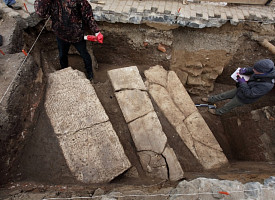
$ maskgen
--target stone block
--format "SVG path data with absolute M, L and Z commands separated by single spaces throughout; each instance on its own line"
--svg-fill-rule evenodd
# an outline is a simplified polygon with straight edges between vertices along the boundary
M 167 1 L 165 6 L 164 13 L 166 14 L 170 14 L 171 12 L 173 3 L 168 1 Z
M 145 12 L 149 12 L 150 14 L 153 3 L 153 1 L 151 0 L 150 0 L 146 1 L 146 3 L 144 9 Z
M 166 147 L 163 153 L 163 157 L 164 156 L 168 166 L 169 174 L 169 180 L 172 181 L 177 181 L 183 178 L 184 177 L 184 173 L 173 149 L 169 147 Z
M 201 22 L 201 20 L 197 19 L 195 19 L 191 21 L 187 24 L 188 27 L 197 28 L 202 28 L 206 27 L 206 24 Z
M 105 112 L 103 107 L 98 99 L 94 89 L 87 79 L 81 80 L 84 75 L 77 78 L 77 73 L 75 73 L 75 76 L 69 76 L 65 77 L 66 71 L 74 71 L 70 68 L 66 68 L 66 69 L 58 71 L 58 73 L 54 73 L 49 75 L 48 87 L 47 92 L 45 106 L 52 125 L 56 134 L 59 135 L 67 134 L 76 132 L 78 130 L 100 123 L 107 121 L 108 117 Z M 77 80 L 71 78 L 76 76 Z M 60 73 L 64 72 L 64 74 Z M 88 103 L 81 103 L 86 102 Z
M 153 84 L 149 86 L 149 91 L 151 95 L 154 99 L 158 106 L 164 114 L 170 123 L 175 127 L 182 123 L 182 122 L 185 118 L 185 117 L 181 111 L 179 109 L 174 103 L 168 92 L 165 88 L 161 86 L 156 84 Z
M 126 2 L 126 6 L 130 6 L 131 7 L 132 6 L 134 1 L 132 0 L 127 0 Z
M 215 8 L 217 9 L 214 9 L 214 17 L 216 18 L 220 18 L 221 16 L 221 10 L 219 8 Z
M 51 74 L 49 76 L 48 86 L 46 94 L 45 108 L 51 124 L 60 144 L 64 157 L 69 168 L 77 180 L 86 183 L 101 183 L 110 181 L 131 167 L 130 163 L 124 152 L 123 148 L 112 126 L 106 113 L 97 96 L 93 87 L 82 72 L 70 69 L 70 67 Z
M 121 145 L 117 136 L 110 122 L 106 122 L 86 129 L 81 130 L 74 134 L 66 135 L 60 138 L 59 139 L 60 145 L 66 161 L 70 169 L 75 177 L 80 181 L 86 183 L 98 183 L 109 182 L 132 166 L 130 163 L 124 152 L 122 145 Z
M 158 7 L 157 13 L 164 13 L 165 7 L 165 1 L 160 1 Z
M 232 19 L 233 17 L 233 16 L 230 10 L 226 10 L 226 15 L 228 19 Z
M 155 112 L 151 112 L 146 115 L 139 118 L 129 123 L 128 126 L 132 136 L 134 142 L 137 149 L 137 151 L 152 151 L 157 153 L 160 154 L 164 151 L 165 145 L 166 147 L 167 138 L 165 134 L 162 130 L 162 127 L 157 116 Z
M 221 13 L 221 20 L 226 21 L 227 21 L 227 17 L 225 13 Z
M 249 14 L 248 10 L 242 10 L 243 14 L 245 19 L 249 19 Z
M 197 11 L 191 10 L 190 15 L 190 16 L 191 19 L 195 19 L 197 17 L 196 12 Z
M 193 138 L 189 131 L 184 123 L 179 124 L 176 128 L 176 130 L 178 134 L 182 140 L 189 149 L 196 159 L 199 159 L 198 154 L 197 156 L 196 150 L 194 144 Z
M 161 1 L 153 1 L 153 2 L 152 6 L 151 11 L 157 13 L 160 2 Z
M 158 84 L 164 87 L 166 87 L 167 83 L 167 77 L 168 73 L 167 72 L 162 66 L 158 65 L 156 65 L 145 71 L 144 72 L 145 77 L 148 79 L 146 80 L 150 82 L 148 83 L 153 83 Z
M 262 20 L 262 14 L 259 12 L 255 12 L 256 16 L 254 19 L 260 21 Z
M 194 142 L 194 146 L 196 150 L 198 157 L 199 162 L 200 162 L 205 169 L 208 169 L 217 168 L 228 163 L 228 161 L 214 136 L 202 117 L 199 113 L 200 112 L 194 112 L 184 120 L 184 122 L 188 130 L 192 136 Z
M 122 13 L 130 13 L 131 7 L 126 5 L 125 7 L 124 5 L 124 9 L 123 7 Z
M 116 9 L 115 10 L 116 13 L 122 13 L 122 11 L 126 3 L 126 1 L 123 1 L 119 2 L 119 3 Z
M 137 9 L 138 14 L 139 13 L 143 13 L 145 7 L 145 3 L 147 2 L 140 1 L 138 6 Z
M 214 18 L 215 15 L 213 10 L 208 10 L 208 14 L 209 18 Z
M 117 7 L 118 7 L 119 3 L 120 2 L 114 1 L 110 7 L 109 10 L 115 12 Z
M 179 14 L 180 14 L 181 17 L 185 19 L 190 19 L 191 17 L 191 11 L 189 10 L 185 10 L 181 9 Z
M 194 104 L 188 93 L 183 86 L 175 72 L 171 71 L 169 71 L 168 76 L 167 86 L 167 90 L 169 94 L 178 108 L 179 108 L 184 115 L 186 117 L 197 111 L 197 109 Z
M 178 11 L 180 7 L 179 8 L 179 4 L 178 1 L 173 1 L 172 3 L 171 14 L 174 15 L 178 14 Z
M 112 85 L 115 91 L 117 91 L 125 89 L 133 89 L 146 90 L 146 88 L 142 79 L 136 66 L 130 66 L 132 67 L 128 67 L 116 69 L 108 71 L 108 75 L 112 83 Z
M 180 80 L 183 85 L 185 85 L 187 81 L 188 73 L 185 72 L 181 70 L 176 68 L 175 71 Z
M 207 12 L 203 12 L 202 19 L 207 21 L 209 18 L 208 13 Z
M 239 22 L 239 20 L 237 16 L 233 14 L 233 17 L 230 21 L 231 24 L 233 25 L 237 25 Z
M 256 20 L 256 14 L 254 10 L 249 10 L 249 19 L 252 20 Z
M 162 155 L 160 155 L 150 151 L 141 151 L 143 152 L 138 152 L 138 154 L 140 158 L 141 164 L 144 170 L 148 176 L 155 178 L 159 178 L 164 180 L 168 180 L 168 171 L 167 169 L 165 160 Z
M 198 86 L 202 84 L 202 81 L 200 76 L 193 76 L 189 75 L 187 79 L 187 85 L 189 85 Z
M 123 114 L 126 121 L 128 123 L 140 117 L 145 115 L 154 110 L 153 106 L 147 93 L 147 92 L 142 91 L 138 90 L 123 90 L 125 91 L 116 92 L 115 95 L 118 101 L 118 102 Z
M 239 20 L 244 20 L 245 18 L 243 12 L 241 10 L 237 10 L 237 16 Z

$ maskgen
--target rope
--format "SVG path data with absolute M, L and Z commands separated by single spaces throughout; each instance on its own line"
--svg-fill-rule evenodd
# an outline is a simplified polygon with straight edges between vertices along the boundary
M 34 46 L 39 38 L 41 34 L 48 22 L 50 18 L 50 16 L 45 23 L 42 29 L 38 35 L 36 39 L 30 49 L 28 54 L 27 54 L 25 58 L 18 69 L 14 77 L 10 83 L 8 87 L 5 92 L 0 101 L 0 105 L 1 104 L 4 98 L 12 85 L 19 73 L 19 72 L 24 64 L 26 60 L 31 52 Z
M 166 197 L 173 196 L 186 196 L 203 195 L 213 195 L 222 194 L 220 193 L 203 192 L 201 193 L 187 193 L 169 194 L 162 194 L 164 193 L 156 194 L 145 194 L 137 195 L 139 194 L 127 195 L 115 195 L 117 194 L 111 195 L 103 195 L 88 197 L 78 197 L 60 198 L 44 198 L 41 200 L 65 200 L 82 199 L 91 199 L 105 197 L 121 198 L 128 197 L 153 197 L 162 196 Z M 233 191 L 228 192 L 229 194 L 234 193 L 248 192 L 261 191 L 258 189 L 255 189 L 251 190 Z M 275 189 L 269 188 L 261 188 L 261 190 L 273 190 Z

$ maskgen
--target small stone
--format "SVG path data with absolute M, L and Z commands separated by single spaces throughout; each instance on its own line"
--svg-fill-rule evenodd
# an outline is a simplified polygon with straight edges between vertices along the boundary
M 158 45 L 158 50 L 162 52 L 166 52 L 166 48 L 161 44 Z
M 143 42 L 144 47 L 147 47 L 148 46 L 148 42 Z

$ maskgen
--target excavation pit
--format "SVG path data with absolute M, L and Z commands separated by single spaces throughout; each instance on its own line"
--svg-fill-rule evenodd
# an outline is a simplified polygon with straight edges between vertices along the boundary
M 200 99 L 205 96 L 218 93 L 235 87 L 235 83 L 230 77 L 237 67 L 250 66 L 259 59 L 268 58 L 275 61 L 275 55 L 259 44 L 255 38 L 262 38 L 261 34 L 254 33 L 261 27 L 270 38 L 274 38 L 274 26 L 251 23 L 235 26 L 228 23 L 219 28 L 194 29 L 185 27 L 157 26 L 153 24 L 144 25 L 99 23 L 105 38 L 103 44 L 88 43 L 88 49 L 93 58 L 94 81 L 93 86 L 100 101 L 124 149 L 125 153 L 133 167 L 114 179 L 110 184 L 103 185 L 107 188 L 117 184 L 138 185 L 155 184 L 163 181 L 148 177 L 142 167 L 132 138 L 128 127 L 120 108 L 110 81 L 107 74 L 109 70 L 132 66 L 137 66 L 141 76 L 145 80 L 144 71 L 155 65 L 161 65 L 166 70 L 171 70 L 175 72 L 195 103 L 202 103 Z M 15 104 L 9 104 L 9 111 L 14 116 L 20 116 L 20 122 L 5 139 L 10 142 L 1 147 L 5 158 L 9 158 L 13 162 L 5 163 L 3 170 L 5 177 L 5 183 L 12 181 L 25 182 L 33 181 L 45 184 L 67 184 L 80 185 L 84 184 L 77 181 L 68 167 L 44 106 L 49 74 L 60 70 L 56 40 L 54 34 L 48 30 L 44 30 L 31 53 L 34 60 L 35 65 L 31 82 L 40 83 L 34 87 L 25 84 L 30 88 L 36 88 L 30 93 L 24 91 L 19 94 L 15 92 L 13 98 L 20 94 L 24 100 Z M 167 138 L 168 145 L 173 148 L 184 172 L 184 179 L 189 180 L 201 177 L 235 180 L 245 183 L 252 181 L 257 181 L 261 182 L 274 174 L 275 147 L 274 128 L 275 110 L 274 106 L 275 96 L 274 89 L 256 103 L 239 108 L 221 117 L 213 116 L 207 112 L 207 108 L 197 108 L 208 125 L 229 161 L 229 165 L 214 170 L 205 170 L 178 136 L 174 128 L 165 117 L 156 103 L 150 98 Z M 24 30 L 24 49 L 30 49 L 43 24 Z M 83 60 L 72 46 L 69 55 L 69 64 L 71 68 L 85 73 Z M 31 121 L 28 110 L 34 107 L 32 103 L 37 103 Z M 275 39 L 270 39 L 271 44 L 275 44 Z M 220 107 L 224 102 L 216 104 Z M 38 96 L 33 101 L 32 96 Z M 26 101 L 24 95 L 28 96 Z M 176 184 L 172 182 L 167 184 Z M 26 113 L 23 117 L 22 113 Z

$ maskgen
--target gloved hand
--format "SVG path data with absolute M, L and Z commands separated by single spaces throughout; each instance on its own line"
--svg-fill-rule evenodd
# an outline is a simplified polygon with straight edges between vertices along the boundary
M 104 38 L 102 34 L 100 33 L 102 32 L 99 32 L 95 33 L 96 38 L 97 36 L 97 40 L 99 43 L 103 43 L 103 38 Z
M 245 83 L 246 81 L 243 77 L 237 76 L 237 80 L 239 84 L 240 83 L 241 85 L 241 83 Z
M 246 68 L 242 68 L 239 70 L 239 74 L 244 74 L 248 71 L 247 70 Z

